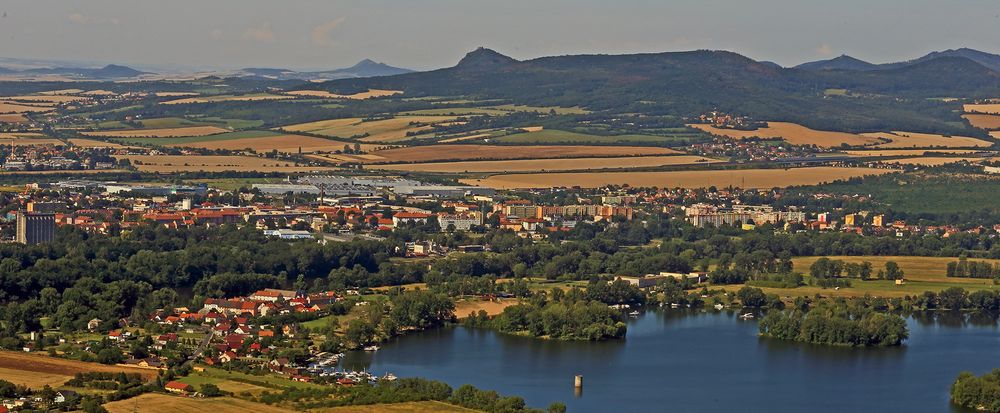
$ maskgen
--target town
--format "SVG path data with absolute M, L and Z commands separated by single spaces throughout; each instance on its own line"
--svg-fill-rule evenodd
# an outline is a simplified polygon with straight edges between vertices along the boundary
M 996 9 L 961 2 L 861 5 L 776 0 L 726 3 L 678 2 L 284 2 L 218 0 L 198 3 L 7 1 L 0 14 L 0 211 L 0 412 L 156 413 L 442 413 L 733 412 L 1000 411 L 1000 305 L 1000 55 L 996 49 Z

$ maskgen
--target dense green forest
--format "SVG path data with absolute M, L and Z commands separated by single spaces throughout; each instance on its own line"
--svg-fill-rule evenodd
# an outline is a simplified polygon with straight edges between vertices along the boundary
M 981 376 L 976 376 L 969 372 L 961 372 L 951 387 L 950 396 L 953 403 L 969 408 L 990 412 L 1000 412 L 1000 369 L 995 369 Z
M 821 301 L 811 308 L 805 309 L 798 308 L 784 311 L 770 311 L 759 323 L 760 334 L 765 337 L 819 344 L 840 345 L 862 347 L 876 346 L 880 347 L 900 345 L 909 336 L 905 321 L 901 316 L 890 313 L 878 312 L 869 307 L 857 305 L 858 301 L 853 300 L 849 302 L 839 301 Z
M 508 307 L 499 315 L 491 319 L 482 311 L 465 319 L 465 325 L 473 327 L 484 327 L 511 334 L 518 334 L 562 340 L 600 340 L 625 337 L 628 328 L 623 321 L 621 311 L 610 308 L 607 303 L 590 299 L 594 295 L 577 288 L 572 288 L 565 292 L 559 288 L 554 288 L 546 295 L 536 295 L 526 302 Z M 642 295 L 636 288 L 635 293 Z

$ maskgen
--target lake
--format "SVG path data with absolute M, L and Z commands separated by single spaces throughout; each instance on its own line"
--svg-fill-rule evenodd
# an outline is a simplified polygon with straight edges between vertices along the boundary
M 948 403 L 949 386 L 960 371 L 967 370 L 980 374 L 1000 365 L 1000 334 L 995 316 L 950 314 L 918 314 L 907 319 L 911 336 L 902 347 L 862 349 L 831 347 L 780 341 L 758 337 L 756 320 L 740 320 L 735 313 L 680 310 L 649 311 L 630 321 L 626 340 L 602 342 L 566 342 L 541 340 L 505 335 L 486 330 L 451 327 L 409 335 L 387 343 L 376 353 L 350 352 L 344 361 L 344 368 L 393 373 L 400 377 L 422 377 L 446 382 L 455 387 L 467 384 L 525 398 L 529 406 L 543 408 L 556 401 L 566 403 L 570 412 L 637 411 L 701 412 L 728 411 L 808 412 L 949 412 L 965 411 Z M 585 376 L 582 394 L 574 394 L 573 381 L 575 373 Z

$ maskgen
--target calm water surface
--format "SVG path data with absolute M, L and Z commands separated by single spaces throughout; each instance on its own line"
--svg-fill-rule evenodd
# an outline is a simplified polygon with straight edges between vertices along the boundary
M 739 320 L 734 313 L 702 313 L 683 310 L 651 311 L 630 321 L 627 339 L 601 343 L 545 341 L 505 335 L 483 330 L 453 327 L 406 336 L 386 344 L 376 353 L 352 353 L 345 359 L 344 368 L 365 369 L 378 373 L 391 372 L 400 377 L 424 377 L 444 381 L 455 387 L 466 383 L 505 394 L 523 396 L 530 406 L 543 408 L 556 401 L 565 403 L 571 412 L 642 411 L 699 412 L 962 412 L 948 403 L 948 387 L 960 371 L 967 370 L 980 374 L 1000 365 L 1000 331 L 993 316 L 920 315 L 909 318 L 910 338 L 903 347 L 883 349 L 851 349 L 782 342 L 757 337 L 757 321 Z M 573 394 L 573 375 L 584 374 L 583 394 Z

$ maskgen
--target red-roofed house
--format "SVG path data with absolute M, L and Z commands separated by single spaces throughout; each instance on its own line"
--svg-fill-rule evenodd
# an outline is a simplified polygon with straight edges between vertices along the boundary
M 170 381 L 164 385 L 164 389 L 169 392 L 185 394 L 194 391 L 193 387 L 189 384 L 183 383 L 176 381 Z

